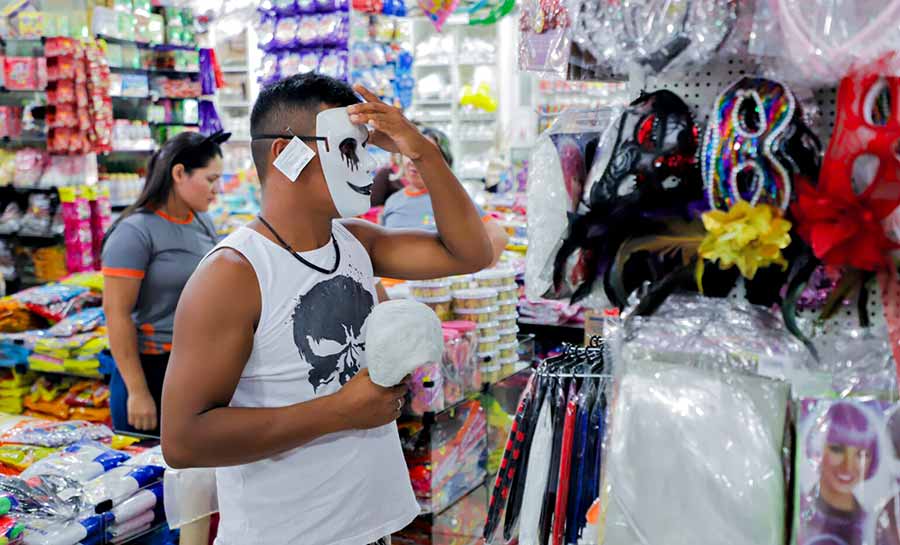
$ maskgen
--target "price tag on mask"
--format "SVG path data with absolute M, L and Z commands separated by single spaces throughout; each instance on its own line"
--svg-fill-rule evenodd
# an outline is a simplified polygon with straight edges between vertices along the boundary
M 315 155 L 315 152 L 301 140 L 295 136 L 274 161 L 273 165 L 289 179 L 292 183 L 296 181 L 302 171 L 312 159 Z

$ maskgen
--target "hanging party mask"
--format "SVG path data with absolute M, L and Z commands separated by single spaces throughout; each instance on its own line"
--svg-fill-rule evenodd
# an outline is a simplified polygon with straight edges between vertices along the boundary
M 897 155 L 900 144 L 900 77 L 883 77 L 873 70 L 848 75 L 840 82 L 834 131 L 824 159 L 819 187 L 823 192 L 837 197 L 846 202 L 858 201 L 880 221 L 890 215 L 900 204 L 900 160 Z M 865 172 L 859 168 L 863 161 L 874 167 Z
M 712 209 L 728 210 L 742 199 L 753 205 L 760 203 L 770 204 L 783 210 L 789 205 L 792 193 L 792 176 L 803 175 L 811 180 L 815 180 L 819 159 L 819 144 L 803 121 L 795 98 L 790 90 L 780 82 L 759 78 L 743 78 L 721 93 L 714 104 L 703 142 L 702 170 L 707 202 Z
M 670 196 L 692 194 L 696 171 L 697 129 L 689 109 L 682 99 L 668 90 L 660 90 L 642 96 L 631 103 L 603 140 L 610 139 L 601 146 L 602 153 L 592 168 L 589 178 L 591 208 L 629 201 L 639 201 L 646 196 Z M 601 173 L 598 180 L 594 173 Z
M 321 111 L 317 116 L 316 121 L 317 149 L 326 182 L 333 201 L 340 217 L 354 217 L 365 213 L 371 206 L 372 172 L 375 166 L 372 157 L 366 147 L 369 135 L 365 126 L 351 123 L 346 108 L 334 108 Z

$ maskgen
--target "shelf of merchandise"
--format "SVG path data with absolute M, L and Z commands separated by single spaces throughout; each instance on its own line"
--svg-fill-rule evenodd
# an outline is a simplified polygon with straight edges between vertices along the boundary
M 436 62 L 425 59 L 420 61 L 418 56 L 413 68 L 417 80 L 430 73 L 449 74 L 448 89 L 441 90 L 450 98 L 443 99 L 413 98 L 412 116 L 413 120 L 425 123 L 439 123 L 448 129 L 447 134 L 451 142 L 451 151 L 454 157 L 461 157 L 468 153 L 484 153 L 484 144 L 494 141 L 494 138 L 474 139 L 464 137 L 461 131 L 462 123 L 488 123 L 497 121 L 497 114 L 470 114 L 458 103 L 463 86 L 471 82 L 474 71 L 481 66 L 495 67 L 494 73 L 499 74 L 500 59 L 498 54 L 482 60 L 463 53 L 461 49 L 464 39 L 480 39 L 495 44 L 499 44 L 499 25 L 481 26 L 468 26 L 466 17 L 454 15 L 444 26 L 441 33 L 437 33 L 431 21 L 425 17 L 414 18 L 412 26 L 412 40 L 414 54 L 418 55 L 418 45 L 436 35 L 452 37 L 452 46 L 447 55 L 447 62 L 440 58 Z M 430 114 L 429 107 L 450 106 L 451 112 L 449 116 Z M 498 77 L 491 92 L 496 93 L 500 83 Z

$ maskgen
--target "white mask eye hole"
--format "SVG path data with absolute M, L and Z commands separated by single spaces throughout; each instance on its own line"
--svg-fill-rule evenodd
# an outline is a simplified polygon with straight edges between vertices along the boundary
M 851 185 L 855 194 L 860 195 L 864 193 L 874 181 L 877 175 L 880 164 L 880 160 L 877 156 L 869 154 L 862 154 L 855 158 L 852 167 Z
M 880 78 L 868 91 L 863 107 L 864 109 L 863 114 L 867 123 L 873 126 L 886 126 L 892 111 L 892 98 L 888 84 L 884 78 Z
M 345 138 L 339 145 L 339 151 L 343 160 L 351 171 L 359 171 L 360 161 L 357 151 L 358 141 L 354 138 Z

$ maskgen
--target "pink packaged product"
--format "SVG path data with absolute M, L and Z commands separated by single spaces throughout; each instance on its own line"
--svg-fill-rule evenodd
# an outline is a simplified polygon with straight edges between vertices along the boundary
M 102 240 L 105 233 L 111 224 L 111 208 L 108 187 L 103 187 L 105 188 L 92 190 L 88 195 L 89 199 L 93 265 L 94 270 L 101 270 L 101 258 Z
M 441 362 L 434 362 L 416 369 L 410 378 L 410 399 L 408 411 L 414 414 L 422 414 L 426 412 L 438 412 L 461 401 L 469 394 L 478 391 L 481 386 L 480 367 L 475 356 L 477 345 L 477 332 L 475 323 L 460 321 L 451 321 L 442 323 L 444 342 L 444 349 Z
M 94 264 L 91 224 L 91 213 L 89 201 L 74 188 L 60 188 L 61 209 L 63 218 L 66 248 L 66 266 L 70 273 L 94 270 Z

